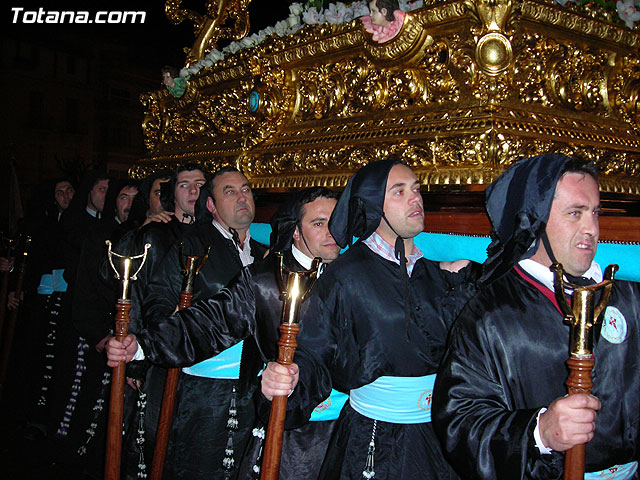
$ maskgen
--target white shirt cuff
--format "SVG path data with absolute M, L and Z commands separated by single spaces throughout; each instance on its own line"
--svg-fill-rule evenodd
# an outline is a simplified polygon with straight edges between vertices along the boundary
M 538 449 L 540 453 L 544 455 L 553 453 L 553 449 L 545 447 L 542 441 L 539 429 L 539 423 L 540 415 L 547 411 L 547 408 L 544 407 L 540 409 L 537 415 L 536 422 L 536 426 L 534 431 L 534 435 L 535 445 Z
M 145 359 L 145 355 L 143 351 L 142 347 L 138 342 L 137 344 L 138 348 L 132 359 L 132 361 L 136 361 L 143 360 Z

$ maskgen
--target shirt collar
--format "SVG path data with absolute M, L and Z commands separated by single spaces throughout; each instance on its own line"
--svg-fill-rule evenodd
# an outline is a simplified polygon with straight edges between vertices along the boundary
M 309 270 L 311 267 L 313 259 L 309 257 L 298 249 L 292 243 L 291 249 L 293 256 L 298 263 L 305 269 Z
M 373 232 L 368 238 L 363 241 L 372 251 L 380 256 L 397 264 L 400 265 L 400 261 L 395 256 L 395 247 L 391 245 L 386 241 L 376 232 Z M 407 270 L 408 275 L 411 276 L 414 266 L 419 259 L 423 257 L 422 251 L 414 244 L 414 250 L 412 254 L 408 255 Z
M 554 273 L 547 267 L 531 259 L 526 259 L 518 262 L 518 265 L 532 277 L 536 279 L 540 283 L 548 288 L 552 291 L 554 291 L 553 281 L 554 279 Z M 597 283 L 601 282 L 603 278 L 603 275 L 599 264 L 592 260 L 591 267 L 581 276 L 590 279 Z M 563 280 L 567 281 L 566 276 Z
M 99 219 L 100 217 L 100 215 L 98 211 L 92 209 L 88 206 L 86 206 L 86 212 L 93 217 Z
M 291 244 L 291 250 L 293 255 L 296 261 L 306 270 L 310 270 L 312 266 L 313 259 L 308 256 L 296 248 L 294 244 Z M 326 268 L 326 263 L 322 262 L 318 270 L 317 277 L 319 277 L 323 272 L 325 266 Z
M 251 254 L 250 241 L 251 236 L 249 230 L 247 230 L 246 235 L 242 248 L 238 244 L 236 247 L 240 256 L 243 266 L 246 266 L 252 263 L 254 259 Z M 233 237 L 231 233 L 226 229 L 218 222 L 214 218 L 212 221 L 213 226 L 223 235 L 223 237 L 233 242 Z

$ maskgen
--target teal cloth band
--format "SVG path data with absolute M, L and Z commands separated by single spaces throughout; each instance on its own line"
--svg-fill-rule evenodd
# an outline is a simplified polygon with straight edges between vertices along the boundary
M 436 374 L 419 377 L 401 377 L 381 376 L 372 383 L 350 391 L 350 406 L 359 413 L 370 418 L 390 423 L 405 424 L 427 423 L 431 421 L 431 408 L 433 388 L 435 383 Z
M 338 418 L 341 411 L 349 396 L 346 394 L 332 389 L 330 396 L 318 405 L 316 406 L 311 415 L 310 421 L 322 421 L 335 420 Z
M 54 291 L 59 292 L 66 292 L 68 287 L 67 283 L 63 277 L 64 269 L 54 269 L 52 271 L 53 281 L 53 285 Z
M 425 258 L 436 261 L 451 261 L 463 259 L 467 259 L 482 263 L 486 258 L 486 249 L 490 242 L 489 237 L 421 232 L 415 239 L 415 243 L 423 253 Z M 616 275 L 617 279 L 623 280 L 640 281 L 640 245 L 599 242 L 595 260 L 603 269 L 610 264 L 618 264 L 620 268 Z M 251 224 L 250 229 L 252 238 L 261 243 L 269 244 L 270 227 L 268 224 Z
M 589 472 L 585 473 L 584 478 L 586 480 L 599 480 L 603 479 L 624 480 L 631 480 L 634 476 L 638 468 L 638 462 L 634 461 L 626 464 L 613 466 L 598 472 Z
M 41 278 L 39 286 L 37 288 L 37 293 L 43 295 L 49 295 L 54 292 L 53 283 L 53 274 L 43 274 Z
M 193 376 L 223 379 L 239 379 L 240 363 L 243 341 L 225 350 L 216 356 L 187 368 L 183 368 L 183 372 Z

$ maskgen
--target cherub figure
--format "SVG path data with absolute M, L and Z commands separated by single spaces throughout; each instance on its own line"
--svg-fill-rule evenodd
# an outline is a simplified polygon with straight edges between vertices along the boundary
M 161 69 L 162 77 L 162 81 L 172 95 L 176 98 L 180 98 L 184 93 L 186 89 L 186 79 L 179 76 L 179 72 L 176 68 L 169 66 L 165 66 Z
M 379 43 L 387 42 L 396 36 L 403 24 L 406 13 L 399 9 L 399 4 L 398 0 L 370 0 L 369 5 L 370 15 L 361 17 L 361 20 L 367 32 L 372 33 L 373 40 Z
M 640 20 L 640 11 L 637 10 L 634 5 L 634 0 L 618 0 L 616 4 L 617 11 L 619 16 L 626 24 L 628 28 L 633 29 L 634 23 L 635 22 Z

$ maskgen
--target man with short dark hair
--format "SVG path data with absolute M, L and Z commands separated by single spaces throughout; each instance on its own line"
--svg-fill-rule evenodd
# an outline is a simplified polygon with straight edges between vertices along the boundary
M 354 236 L 360 239 L 328 267 L 301 308 L 301 329 L 293 365 L 287 368 L 270 362 L 262 375 L 262 391 L 266 398 L 288 395 L 287 427 L 296 427 L 306 422 L 316 406 L 334 389 L 349 394 L 349 400 L 340 414 L 319 478 L 332 480 L 370 478 L 397 479 L 449 479 L 456 477 L 444 459 L 430 422 L 431 389 L 444 347 L 450 322 L 473 288 L 467 286 L 472 268 L 456 274 L 442 270 L 438 263 L 424 259 L 413 240 L 424 229 L 424 214 L 419 182 L 410 167 L 395 158 L 367 164 L 351 178 L 332 215 L 328 228 L 339 246 L 347 246 Z
M 194 228 L 195 202 L 206 179 L 204 168 L 195 162 L 178 165 L 172 172 L 166 170 L 155 172 L 142 182 L 141 194 L 135 198 L 132 214 L 131 228 L 112 249 L 120 254 L 135 255 L 142 253 L 147 243 L 151 245 L 144 264 L 131 288 L 130 332 L 140 332 L 145 324 L 142 314 L 142 305 L 147 294 L 147 288 L 155 271 L 161 264 L 170 248 L 185 237 Z M 151 459 L 166 374 L 166 369 L 150 365 L 145 362 L 136 362 L 127 368 L 128 384 L 135 388 L 136 392 L 126 389 L 126 406 L 137 405 L 140 395 L 146 398 L 144 411 L 140 410 L 136 413 L 144 416 L 144 438 L 139 431 L 139 424 L 125 419 L 126 426 L 124 463 L 123 474 L 125 478 L 136 478 L 141 471 L 141 464 Z M 106 261 L 103 265 L 103 276 L 112 280 L 114 274 Z M 141 448 L 145 453 L 140 455 Z
M 329 232 L 328 222 L 336 203 L 336 194 L 324 187 L 312 187 L 291 195 L 279 208 L 271 220 L 272 230 L 269 255 L 263 260 L 256 261 L 216 295 L 176 314 L 176 316 L 155 324 L 150 331 L 143 332 L 139 340 L 150 360 L 166 365 L 177 366 L 187 365 L 216 354 L 241 340 L 253 336 L 258 345 L 246 341 L 241 362 L 244 366 L 240 380 L 240 391 L 251 390 L 257 385 L 264 363 L 276 359 L 278 355 L 277 345 L 283 304 L 277 277 L 279 262 L 275 252 L 282 253 L 284 266 L 294 272 L 311 268 L 313 258 L 320 258 L 324 264 L 329 264 L 338 257 L 340 249 Z M 338 415 L 345 399 L 343 394 L 333 391 L 331 396 L 316 408 L 310 423 L 299 428 L 285 432 L 280 476 L 282 480 L 299 478 L 299 472 L 304 472 L 305 479 L 310 480 L 317 476 Z M 263 424 L 259 423 L 254 431 L 254 440 L 242 463 L 238 478 L 247 478 L 254 474 L 254 467 L 260 467 L 261 440 L 264 436 Z M 121 357 L 124 345 L 112 339 L 107 348 L 110 364 L 115 366 Z M 138 347 L 133 335 L 123 341 L 127 346 L 124 360 L 130 360 Z M 258 346 L 259 354 L 255 351 L 254 346 Z
M 569 282 L 583 285 L 602 281 L 602 273 L 598 264 L 593 261 L 599 237 L 600 196 L 594 167 L 558 154 L 548 154 L 519 161 L 497 179 L 486 191 L 487 211 L 495 233 L 483 270 L 480 292 L 465 305 L 451 333 L 451 342 L 439 373 L 434 395 L 434 426 L 452 465 L 462 477 L 487 479 L 558 479 L 562 477 L 565 451 L 586 442 L 585 479 L 605 478 L 626 479 L 637 478 L 637 460 L 639 455 L 640 377 L 632 366 L 640 363 L 639 333 L 640 291 L 638 284 L 616 280 L 596 337 L 592 393 L 566 396 L 569 327 L 556 302 L 550 265 L 554 262 L 562 263 Z
M 247 178 L 235 168 L 224 168 L 215 173 L 202 190 L 195 213 L 196 223 L 192 232 L 184 238 L 183 248 L 175 244 L 168 252 L 149 285 L 144 303 L 143 318 L 149 328 L 170 316 L 178 304 L 183 279 L 180 255 L 202 255 L 209 251 L 209 258 L 195 280 L 193 301 L 213 296 L 255 258 L 262 258 L 266 249 L 251 238 L 249 230 L 255 211 L 252 191 Z M 237 387 L 239 375 L 241 351 L 247 347 L 239 344 L 214 357 L 184 369 L 180 381 L 166 471 L 171 478 L 223 478 L 226 471 L 233 472 L 246 443 L 249 429 L 253 425 L 254 409 L 249 392 L 239 392 Z M 229 435 L 226 428 L 231 411 L 239 427 Z M 225 458 L 228 469 L 222 468 Z
M 68 208 L 71 201 L 75 192 L 74 188 L 70 181 L 64 179 L 59 181 L 55 183 L 54 192 L 55 202 L 58 208 L 58 219 L 61 214 Z
M 87 204 L 86 209 L 89 214 L 95 217 L 99 218 L 104 207 L 106 195 L 109 185 L 109 179 L 99 178 L 94 184 L 89 192 L 87 199 Z

